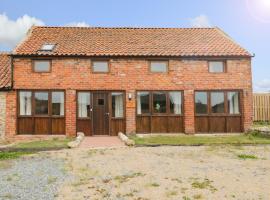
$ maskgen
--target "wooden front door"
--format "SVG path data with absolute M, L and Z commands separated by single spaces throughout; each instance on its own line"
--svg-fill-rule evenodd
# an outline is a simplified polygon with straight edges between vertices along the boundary
M 108 93 L 106 92 L 99 92 L 99 91 L 93 93 L 93 125 L 92 123 L 93 129 L 93 134 L 96 135 L 109 135 L 109 118 L 110 118 L 109 114 Z

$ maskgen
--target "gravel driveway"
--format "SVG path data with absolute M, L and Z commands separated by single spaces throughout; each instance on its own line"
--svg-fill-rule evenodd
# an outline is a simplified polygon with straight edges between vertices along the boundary
M 32 156 L 27 156 L 17 160 L 0 162 L 0 199 L 47 200 L 57 199 L 62 200 L 140 200 L 173 199 L 177 200 L 210 199 L 232 199 L 249 200 L 254 199 L 269 200 L 270 192 L 270 146 L 249 146 L 243 147 L 231 146 L 213 147 L 160 147 L 122 148 L 97 150 L 81 149 L 63 150 L 52 152 L 45 152 Z
M 9 161 L 0 161 L 0 199 L 3 200 L 53 200 L 57 195 L 57 191 L 61 183 L 63 183 L 68 177 L 64 170 L 65 168 L 64 161 L 61 159 L 53 159 L 52 157 L 48 158 L 46 154 L 42 153 L 37 155 L 31 156 L 27 156 L 20 159 Z
M 57 155 L 66 159 L 69 164 L 69 169 L 76 177 L 73 181 L 66 183 L 59 193 L 58 200 L 74 200 L 99 199 L 123 200 L 127 199 L 138 200 L 175 199 L 179 200 L 202 199 L 239 199 L 247 200 L 256 199 L 269 200 L 270 194 L 270 146 L 256 146 L 242 147 L 224 146 L 222 147 L 186 147 L 124 148 L 101 150 L 89 150 L 77 149 L 72 151 L 60 152 Z M 252 157 L 246 159 L 245 155 Z

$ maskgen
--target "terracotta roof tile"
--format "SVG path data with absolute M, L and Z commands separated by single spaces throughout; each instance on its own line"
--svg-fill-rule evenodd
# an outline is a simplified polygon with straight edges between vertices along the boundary
M 0 90 L 3 89 L 10 89 L 11 85 L 11 67 L 10 56 L 9 58 L 8 53 L 0 53 Z
M 218 28 L 104 28 L 92 27 L 88 28 L 72 27 L 32 27 L 24 41 L 16 47 L 13 53 L 19 55 L 72 55 L 95 56 L 251 56 L 250 53 L 234 42 L 231 38 Z M 44 51 L 39 51 L 41 47 L 44 43 L 57 44 L 52 52 Z

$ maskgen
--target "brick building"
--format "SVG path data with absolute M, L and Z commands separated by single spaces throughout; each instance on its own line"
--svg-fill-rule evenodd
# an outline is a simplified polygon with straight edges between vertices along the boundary
M 15 48 L 10 57 L 13 77 L 13 90 L 8 92 L 6 99 L 6 114 L 5 133 L 7 137 L 13 137 L 17 135 L 61 135 L 75 136 L 77 131 L 81 131 L 88 135 L 115 135 L 120 131 L 127 133 L 207 133 L 242 132 L 248 129 L 252 122 L 252 94 L 251 55 L 244 49 L 237 44 L 219 28 L 86 28 L 64 27 L 33 27 L 28 33 L 25 39 Z
M 11 88 L 12 87 L 11 82 L 11 67 L 10 58 L 8 55 L 8 53 L 0 53 L 0 138 L 4 138 L 5 134 L 5 130 L 6 114 L 6 97 L 7 93 Z

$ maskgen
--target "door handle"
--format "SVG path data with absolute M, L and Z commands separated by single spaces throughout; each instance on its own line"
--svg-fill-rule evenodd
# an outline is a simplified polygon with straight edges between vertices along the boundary
M 109 116 L 111 114 L 109 113 L 105 113 L 105 115 Z

